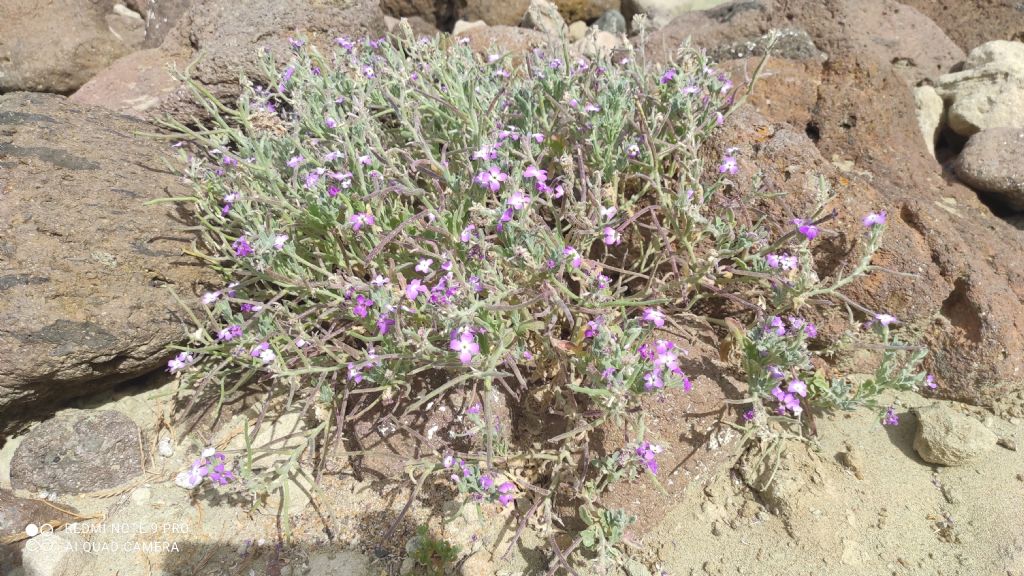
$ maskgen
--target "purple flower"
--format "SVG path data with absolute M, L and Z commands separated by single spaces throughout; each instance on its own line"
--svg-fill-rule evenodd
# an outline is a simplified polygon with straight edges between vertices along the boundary
M 603 317 L 599 316 L 599 317 L 587 322 L 587 327 L 584 331 L 584 336 L 587 338 L 592 338 L 597 335 L 600 328 L 603 323 Z
M 895 406 L 890 405 L 887 409 L 884 416 L 883 421 L 883 425 L 892 426 L 897 426 L 899 423 L 899 418 L 895 411 Z
M 627 154 L 627 158 L 634 159 L 638 157 L 640 153 L 640 146 L 636 143 L 632 143 L 626 148 Z
M 646 308 L 643 313 L 642 320 L 650 323 L 659 328 L 663 327 L 665 324 L 665 314 L 659 310 L 651 308 Z
M 242 329 L 240 325 L 234 324 L 226 327 L 220 330 L 217 335 L 217 340 L 226 342 L 233 340 L 242 336 Z
M 329 117 L 325 117 L 324 123 L 327 128 L 332 129 L 336 128 L 338 124 L 336 120 L 334 118 L 327 116 Z
M 500 494 L 498 500 L 504 506 L 508 506 L 514 499 L 515 485 L 510 482 L 505 482 L 498 486 L 497 490 Z
M 521 210 L 525 209 L 531 200 L 530 196 L 526 194 L 521 190 L 517 190 L 506 200 L 506 204 L 514 210 Z
M 493 478 L 489 475 L 482 475 L 479 479 L 479 484 L 481 489 L 485 491 L 489 491 L 493 488 L 494 484 Z
M 898 319 L 890 314 L 884 313 L 880 313 L 875 315 L 875 320 L 883 326 L 887 327 L 893 324 L 898 323 Z
M 366 154 L 358 157 L 358 162 L 364 166 L 368 166 L 372 164 L 372 158 L 371 154 Z
M 363 226 L 372 227 L 375 223 L 375 217 L 370 213 L 368 212 L 354 213 L 350 218 L 349 221 L 354 231 L 359 231 Z
M 617 208 L 614 206 L 609 207 L 601 207 L 599 211 L 603 219 L 608 220 L 613 218 L 617 212 Z
M 394 325 L 395 321 L 385 314 L 380 316 L 377 321 L 377 328 L 378 326 L 379 335 L 383 335 L 387 334 Z
M 799 233 L 805 236 L 809 240 L 813 240 L 820 232 L 819 228 L 811 221 L 798 218 L 792 221 L 798 228 Z
M 645 390 L 659 389 L 665 387 L 661 376 L 657 372 L 651 371 L 652 372 L 645 373 L 643 377 Z
M 471 363 L 473 357 L 479 353 L 480 348 L 473 331 L 469 328 L 464 328 L 453 333 L 450 343 L 450 349 L 457 352 L 459 358 L 462 363 L 467 365 Z
M 195 362 L 194 355 L 188 352 L 180 352 L 177 356 L 168 361 L 167 366 L 168 366 L 167 371 L 173 374 L 183 369 Z
M 460 235 L 460 239 L 462 243 L 467 243 L 471 240 L 473 231 L 477 228 L 474 224 L 470 224 L 464 228 Z
M 353 307 L 353 314 L 362 318 L 366 318 L 368 314 L 368 309 L 374 305 L 374 301 L 369 298 L 362 295 L 356 295 L 355 299 L 355 303 Z
M 481 403 L 477 402 L 472 405 L 466 410 L 466 414 L 473 415 L 477 415 L 481 413 L 482 409 Z
M 425 259 L 420 259 L 418 263 L 415 268 L 416 271 L 426 275 L 433 271 L 431 267 L 434 261 L 433 259 L 427 258 L 423 258 Z
M 782 318 L 777 316 L 773 316 L 768 320 L 767 328 L 777 336 L 784 336 L 786 333 L 786 328 Z
M 324 170 L 323 168 L 307 173 L 304 179 L 306 189 L 310 190 L 316 187 L 319 182 Z
M 294 66 L 290 66 L 285 69 L 282 75 L 281 81 L 278 87 L 278 92 L 284 92 L 288 82 L 291 78 L 295 71 Z
M 605 227 L 603 231 L 604 236 L 603 241 L 606 245 L 616 245 L 621 243 L 621 235 L 618 231 L 611 227 Z
M 410 281 L 406 286 L 405 293 L 406 298 L 411 301 L 415 301 L 421 293 L 422 294 L 429 293 L 429 289 L 423 285 L 419 278 L 417 278 Z
M 801 380 L 797 378 L 793 378 L 787 385 L 787 391 L 793 394 L 796 394 L 802 397 L 807 397 L 807 387 L 805 383 Z
M 782 391 L 780 387 L 776 386 L 771 392 L 773 396 L 777 399 L 780 405 L 779 408 L 779 412 L 784 414 L 787 409 L 794 415 L 797 416 L 802 413 L 803 408 L 800 404 L 799 399 L 792 393 Z
M 656 460 L 656 455 L 662 452 L 662 447 L 649 443 L 651 442 L 643 441 L 636 449 L 636 454 L 647 468 L 652 474 L 657 474 L 658 470 L 658 464 Z
M 287 234 L 278 234 L 274 237 L 273 248 L 277 250 L 282 250 L 289 237 Z
M 253 254 L 253 250 L 249 244 L 245 236 L 243 235 L 233 242 L 232 247 L 234 249 L 236 257 L 245 257 Z
M 671 69 L 666 70 L 660 78 L 660 84 L 667 84 L 671 82 L 671 81 L 675 79 L 677 73 L 675 69 Z
M 864 226 L 869 228 L 871 227 L 884 225 L 886 222 L 886 213 L 884 210 L 877 213 L 870 213 L 864 217 L 862 222 Z
M 718 173 L 727 173 L 733 175 L 738 173 L 739 169 L 738 163 L 735 157 L 731 155 L 725 155 L 723 158 L 721 163 L 718 168 Z
M 785 374 L 778 365 L 769 365 L 767 369 L 768 376 L 773 379 L 779 380 L 784 378 Z
M 208 292 L 203 295 L 202 300 L 203 305 L 211 305 L 215 303 L 219 299 L 221 295 L 221 291 L 216 291 L 214 292 Z
M 540 169 L 534 165 L 530 165 L 523 173 L 523 178 L 533 178 L 539 181 L 543 182 L 547 180 L 547 171 Z
M 483 171 L 478 174 L 475 179 L 478 184 L 495 192 L 499 190 L 502 183 L 508 178 L 507 174 L 501 171 L 501 169 L 496 166 L 491 166 L 487 171 Z
M 743 419 L 748 422 L 753 420 L 756 416 L 755 410 L 751 409 L 747 411 L 742 415 Z
M 771 269 L 793 270 L 797 269 L 799 264 L 798 257 L 786 254 L 780 254 L 770 253 L 764 256 L 766 263 Z
M 264 364 L 268 364 L 272 362 L 276 359 L 276 355 L 270 347 L 269 342 L 264 341 L 253 348 L 250 352 L 250 356 L 260 359 Z
M 579 268 L 582 262 L 582 258 L 576 250 L 571 245 L 563 249 L 563 256 L 571 258 L 570 264 L 574 268 Z
M 364 378 L 362 371 L 362 367 L 354 363 L 348 363 L 347 367 L 348 371 L 348 379 L 356 383 L 361 383 Z
M 297 155 L 290 158 L 287 163 L 287 167 L 296 168 L 301 165 L 305 161 L 304 157 L 300 155 Z
M 928 374 L 925 380 L 926 386 L 930 389 L 937 389 L 938 385 L 935 381 L 933 374 Z
M 588 102 L 583 108 L 584 112 L 589 113 L 595 113 L 600 111 L 602 109 L 598 105 Z

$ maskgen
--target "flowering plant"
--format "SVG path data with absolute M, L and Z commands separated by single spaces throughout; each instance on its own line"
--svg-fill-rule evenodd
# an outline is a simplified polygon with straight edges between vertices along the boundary
M 397 417 L 412 414 L 444 396 L 482 390 L 481 447 L 460 453 L 440 439 L 433 456 L 408 462 L 410 473 L 449 480 L 468 501 L 503 507 L 534 501 L 526 516 L 544 509 L 546 531 L 561 530 L 550 512 L 561 501 L 579 502 L 584 555 L 558 552 L 559 563 L 615 555 L 631 518 L 600 503 L 609 483 L 657 475 L 660 446 L 645 437 L 643 397 L 687 393 L 695 384 L 687 374 L 688 350 L 679 327 L 698 320 L 729 329 L 741 340 L 754 410 L 799 418 L 808 401 L 846 409 L 892 382 L 893 366 L 852 396 L 837 383 L 826 386 L 813 371 L 806 342 L 816 337 L 814 326 L 797 315 L 818 296 L 829 296 L 858 275 L 866 274 L 884 222 L 871 222 L 867 260 L 848 277 L 826 286 L 813 272 L 810 244 L 819 233 L 820 220 L 795 220 L 792 232 L 773 244 L 762 227 L 742 231 L 728 204 L 715 199 L 743 167 L 738 149 L 727 149 L 717 165 L 705 166 L 705 144 L 731 113 L 739 90 L 698 51 L 685 47 L 672 68 L 655 70 L 631 50 L 596 59 L 570 57 L 561 46 L 532 52 L 519 67 L 508 55 L 478 56 L 462 44 L 443 39 L 414 39 L 409 31 L 387 40 L 338 40 L 332 54 L 299 43 L 283 72 L 268 59 L 265 86 L 251 86 L 231 109 L 193 85 L 214 121 L 202 129 L 174 125 L 193 145 L 188 176 L 196 190 L 192 202 L 203 233 L 201 258 L 223 274 L 226 287 L 202 298 L 208 316 L 169 368 L 204 393 L 212 383 L 222 396 L 246 384 L 315 403 L 320 424 L 307 435 L 310 447 L 323 447 L 384 405 Z M 559 424 L 544 444 L 499 442 L 493 421 L 495 390 L 516 403 L 529 394 L 549 397 Z M 695 304 L 725 297 L 716 280 L 728 275 L 762 297 L 744 325 L 697 313 Z M 628 436 L 620 451 L 605 458 L 589 458 L 596 430 L 617 426 Z M 250 490 L 264 486 L 245 465 L 240 472 Z

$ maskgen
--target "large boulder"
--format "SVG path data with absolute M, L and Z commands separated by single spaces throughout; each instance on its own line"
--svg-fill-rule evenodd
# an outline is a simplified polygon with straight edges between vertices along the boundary
M 383 13 L 377 0 L 354 0 L 326 3 L 315 0 L 304 0 L 286 3 L 275 0 L 210 0 L 191 4 L 158 50 L 117 62 L 105 73 L 73 96 L 75 101 L 109 107 L 120 112 L 148 118 L 156 118 L 168 115 L 185 120 L 204 113 L 193 101 L 191 91 L 179 82 L 168 83 L 166 77 L 153 71 L 175 66 L 182 72 L 181 62 L 194 64 L 187 69 L 191 77 L 216 97 L 232 102 L 241 92 L 239 77 L 244 75 L 257 83 L 268 82 L 261 71 L 260 61 L 265 51 L 269 51 L 279 63 L 289 59 L 290 38 L 304 38 L 325 49 L 342 35 L 354 38 L 383 36 L 386 32 Z
M 460 18 L 468 21 L 481 20 L 491 25 L 518 26 L 530 4 L 530 0 L 461 0 L 462 7 L 459 13 Z M 602 16 L 606 11 L 619 9 L 621 0 L 551 0 L 557 7 L 566 22 L 583 21 L 593 21 Z
M 145 23 L 139 14 L 112 0 L 4 0 L 0 5 L 0 93 L 22 90 L 62 93 L 72 92 L 113 61 L 141 46 L 145 36 Z
M 1024 128 L 992 128 L 978 133 L 971 137 L 955 164 L 957 176 L 965 183 L 980 192 L 993 195 L 1000 201 L 1016 211 L 1024 211 L 1024 166 L 1021 161 L 1024 157 Z
M 197 282 L 208 275 L 194 259 L 181 253 L 193 241 L 176 205 L 145 205 L 148 200 L 188 195 L 189 191 L 169 167 L 169 146 L 137 134 L 153 130 L 150 126 L 103 109 L 77 105 L 60 96 L 24 93 L 0 95 L 0 319 L 0 438 L 20 425 L 33 409 L 44 410 L 61 401 L 92 393 L 161 367 L 167 360 L 166 346 L 186 335 L 185 312 L 171 295 L 169 287 L 191 302 L 200 291 Z
M 938 79 L 937 90 L 949 104 L 948 124 L 953 131 L 963 136 L 970 136 L 982 130 L 997 127 L 1024 127 L 1024 42 L 995 40 L 982 45 L 972 50 L 960 71 L 944 75 Z
M 726 3 L 731 0 L 622 0 L 622 12 L 628 24 L 631 25 L 636 15 L 645 15 L 654 27 L 661 27 L 668 23 L 677 16 L 692 11 L 706 10 Z
M 1018 1 L 1000 0 L 900 0 L 903 4 L 913 7 L 930 18 L 946 32 L 948 36 L 964 50 L 969 51 L 980 45 L 992 40 L 1024 40 L 1024 4 Z

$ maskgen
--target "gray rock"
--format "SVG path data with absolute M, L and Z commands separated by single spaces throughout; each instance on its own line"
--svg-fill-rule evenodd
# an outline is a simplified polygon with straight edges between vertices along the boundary
M 114 0 L 52 0 L 43 7 L 38 0 L 4 0 L 0 5 L 0 93 L 22 90 L 45 92 L 70 93 L 116 59 L 140 47 L 145 37 L 145 22 L 135 13 L 122 7 L 116 12 Z
M 978 421 L 954 411 L 945 404 L 935 403 L 933 405 L 915 410 L 918 418 L 918 427 L 913 446 L 915 450 L 926 462 L 949 466 L 955 466 L 967 463 L 989 451 L 995 446 L 996 440 L 995 434 Z
M 191 193 L 168 167 L 171 151 L 167 144 L 137 134 L 153 131 L 152 126 L 99 108 L 77 106 L 63 97 L 45 94 L 15 93 L 0 96 L 0 266 L 0 418 L 0 437 L 22 425 L 31 412 L 50 408 L 56 403 L 100 391 L 163 366 L 168 358 L 166 346 L 181 339 L 187 329 L 182 308 L 166 288 L 171 285 L 185 301 L 197 303 L 202 284 L 214 277 L 192 258 L 181 253 L 194 239 L 175 204 L 145 205 L 146 201 Z
M 955 164 L 956 173 L 960 180 L 977 191 L 994 195 L 1015 210 L 1024 211 L 1024 134 L 1024 128 L 991 128 L 978 133 L 971 137 Z
M 0 574 L 12 574 L 16 566 L 22 565 L 21 555 L 24 542 L 14 542 L 27 536 L 26 529 L 31 523 L 37 526 L 56 525 L 72 521 L 74 517 L 64 513 L 38 500 L 17 497 L 11 492 L 0 488 L 0 542 L 10 542 L 10 544 L 0 545 Z M 78 511 L 65 505 L 60 506 L 72 513 Z
M 778 31 L 778 37 L 772 51 L 772 57 L 793 60 L 824 59 L 825 55 L 817 48 L 813 40 L 805 30 L 797 28 L 786 28 Z M 770 43 L 772 33 L 766 33 L 758 37 L 740 40 L 725 44 L 709 49 L 708 53 L 711 58 L 719 62 L 723 61 L 764 55 Z
M 537 30 L 549 36 L 562 37 L 567 36 L 568 28 L 556 5 L 548 0 L 531 0 L 520 25 L 524 28 Z
M 660 27 L 666 24 L 675 17 L 686 12 L 709 9 L 730 1 L 731 0 L 622 0 L 622 11 L 627 21 L 631 24 L 634 16 L 641 14 L 646 15 L 655 27 Z
M 970 52 L 961 71 L 941 76 L 938 80 L 936 87 L 939 93 L 949 103 L 948 122 L 951 129 L 962 136 L 970 136 L 982 130 L 997 127 L 1024 127 L 1024 43 L 1011 41 L 995 40 L 979 46 Z
M 192 4 L 194 0 L 138 0 L 140 7 L 140 12 L 145 20 L 145 39 L 144 46 L 148 48 L 159 47 L 167 35 L 176 23 Z
M 45 491 L 60 494 L 81 494 L 107 490 L 124 484 L 143 474 L 141 438 L 138 426 L 127 416 L 119 412 L 107 410 L 72 410 L 44 422 L 27 434 L 15 452 L 11 464 L 11 482 L 13 488 L 34 492 Z
M 600 30 L 616 34 L 622 34 L 626 33 L 626 21 L 622 13 L 617 10 L 609 10 L 602 15 L 593 25 Z

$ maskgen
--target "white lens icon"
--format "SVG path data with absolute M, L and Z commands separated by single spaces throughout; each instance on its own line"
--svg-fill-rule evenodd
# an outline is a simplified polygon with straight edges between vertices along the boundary
M 40 532 L 39 527 L 33 523 L 31 523 L 26 526 L 25 531 L 26 535 L 31 538 L 37 536 Z

